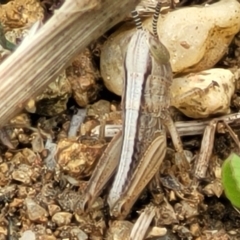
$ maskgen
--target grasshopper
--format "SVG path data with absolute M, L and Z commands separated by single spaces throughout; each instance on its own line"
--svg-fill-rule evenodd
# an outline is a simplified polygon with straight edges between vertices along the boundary
M 166 141 L 166 127 L 170 133 L 175 147 L 180 156 L 181 162 L 180 167 L 188 168 L 188 164 L 183 151 L 181 140 L 169 113 L 170 99 L 169 89 L 172 82 L 172 72 L 169 60 L 169 53 L 165 46 L 161 43 L 157 35 L 157 22 L 160 10 L 160 2 L 158 2 L 155 13 L 153 17 L 153 34 L 143 28 L 141 21 L 136 11 L 132 12 L 137 28 L 136 32 L 132 37 L 128 46 L 124 64 L 125 70 L 125 75 L 124 92 L 122 100 L 123 110 L 123 130 L 117 133 L 106 149 L 99 161 L 89 181 L 82 201 L 80 205 L 83 210 L 91 206 L 116 170 L 117 171 L 107 199 L 110 208 L 111 215 L 119 219 L 125 219 L 131 208 L 143 190 L 158 170 L 165 156 L 167 146 Z

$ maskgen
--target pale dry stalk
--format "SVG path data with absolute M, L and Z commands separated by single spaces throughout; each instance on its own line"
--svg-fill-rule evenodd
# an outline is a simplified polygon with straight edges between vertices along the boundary
M 33 37 L 29 44 L 24 44 L 17 49 L 0 67 L 0 127 L 7 123 L 8 120 L 16 115 L 23 108 L 25 103 L 31 98 L 36 97 L 56 77 L 71 60 L 74 57 L 88 45 L 124 18 L 137 4 L 140 0 L 123 0 L 119 1 L 105 0 L 66 0 L 62 7 L 56 11 L 54 15 Z

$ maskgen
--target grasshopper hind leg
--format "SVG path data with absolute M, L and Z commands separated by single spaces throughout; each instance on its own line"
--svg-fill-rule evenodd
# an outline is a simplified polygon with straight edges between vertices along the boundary
M 177 155 L 179 160 L 179 168 L 181 171 L 185 171 L 190 169 L 190 165 L 187 159 L 183 149 L 183 145 L 180 137 L 175 125 L 169 112 L 167 111 L 168 112 L 164 114 L 166 115 L 162 115 L 162 120 L 164 124 L 168 130 L 171 136 L 172 141 L 176 151 L 177 151 Z

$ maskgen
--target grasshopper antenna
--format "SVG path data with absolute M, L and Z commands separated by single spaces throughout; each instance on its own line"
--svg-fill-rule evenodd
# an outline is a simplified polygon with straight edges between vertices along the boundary
M 143 30 L 142 23 L 138 13 L 136 10 L 133 10 L 131 13 L 136 26 L 137 30 Z
M 159 0 L 155 8 L 155 11 L 153 17 L 152 25 L 153 33 L 155 36 L 158 36 L 157 31 L 157 24 L 160 12 L 161 7 L 161 3 Z

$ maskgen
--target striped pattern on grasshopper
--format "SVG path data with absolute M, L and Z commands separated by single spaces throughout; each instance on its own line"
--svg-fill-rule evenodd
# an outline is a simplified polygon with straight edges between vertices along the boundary
M 137 31 L 132 37 L 128 46 L 124 65 L 125 69 L 125 80 L 124 95 L 122 100 L 123 108 L 123 131 L 118 133 L 109 145 L 99 162 L 94 171 L 86 189 L 83 201 L 80 205 L 84 209 L 91 206 L 106 184 L 113 174 L 117 170 L 113 183 L 108 196 L 108 203 L 110 207 L 111 215 L 120 219 L 124 219 L 143 190 L 158 170 L 165 156 L 166 150 L 166 135 L 165 126 L 168 128 L 173 138 L 174 145 L 184 159 L 184 156 L 181 141 L 168 111 L 170 103 L 170 95 L 169 91 L 172 80 L 172 73 L 169 61 L 169 55 L 168 51 L 160 41 L 157 35 L 156 25 L 160 9 L 160 4 L 158 4 L 153 19 L 153 34 L 142 28 L 141 22 L 136 11 L 132 11 L 137 27 Z
M 141 192 L 158 170 L 165 155 L 166 147 L 166 134 L 162 122 L 161 115 L 163 110 L 168 109 L 170 103 L 169 92 L 172 76 L 171 67 L 169 61 L 169 54 L 166 48 L 161 44 L 156 35 L 155 36 L 146 30 L 142 28 L 140 20 L 136 21 L 137 31 L 133 36 L 130 41 L 126 55 L 125 66 L 125 87 L 123 99 L 123 141 L 120 160 L 115 178 L 108 197 L 108 201 L 112 214 L 116 217 L 124 218 L 134 202 L 135 202 Z M 134 19 L 139 19 L 135 11 Z

